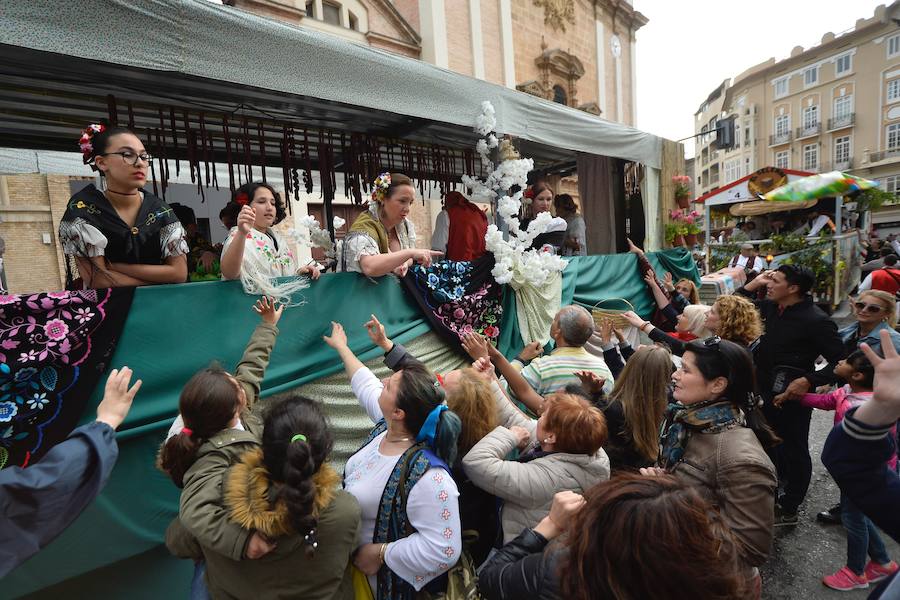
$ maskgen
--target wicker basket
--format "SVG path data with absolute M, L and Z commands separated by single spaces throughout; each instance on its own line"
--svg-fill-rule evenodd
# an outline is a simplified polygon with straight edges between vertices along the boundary
M 622 329 L 630 327 L 630 323 L 621 315 L 628 311 L 634 311 L 633 305 L 627 300 L 623 298 L 613 298 L 601 300 L 595 304 L 591 311 L 595 324 L 599 327 L 602 320 L 608 318 L 612 320 L 615 328 Z M 626 305 L 628 309 L 622 309 L 608 308 L 612 303 L 617 303 Z

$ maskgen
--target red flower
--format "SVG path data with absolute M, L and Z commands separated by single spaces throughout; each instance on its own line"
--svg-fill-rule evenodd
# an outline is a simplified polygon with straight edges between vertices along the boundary
M 494 338 L 498 336 L 500 332 L 498 328 L 494 325 L 490 325 L 484 328 L 484 335 L 490 338 Z
M 235 198 L 235 203 L 241 206 L 246 206 L 249 202 L 249 197 L 247 193 L 243 192 L 237 194 Z

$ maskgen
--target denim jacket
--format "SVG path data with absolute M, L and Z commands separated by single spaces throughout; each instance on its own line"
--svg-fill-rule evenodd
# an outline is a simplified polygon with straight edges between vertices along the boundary
M 885 322 L 881 322 L 867 335 L 859 338 L 857 346 L 865 341 L 873 350 L 880 353 L 881 349 L 880 330 L 887 329 L 893 342 L 895 348 L 900 352 L 900 333 L 893 329 Z M 850 325 L 837 331 L 845 344 L 857 334 L 859 327 L 859 323 L 855 322 Z

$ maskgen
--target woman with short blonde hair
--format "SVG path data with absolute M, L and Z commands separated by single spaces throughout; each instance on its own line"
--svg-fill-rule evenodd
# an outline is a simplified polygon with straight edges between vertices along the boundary
M 861 343 L 867 343 L 875 352 L 881 353 L 881 343 L 880 334 L 881 330 L 887 330 L 895 347 L 900 351 L 900 333 L 896 332 L 897 320 L 897 302 L 893 294 L 879 290 L 867 290 L 860 293 L 852 305 L 856 320 L 852 323 L 838 332 L 844 343 L 846 353 L 849 354 L 858 349 Z

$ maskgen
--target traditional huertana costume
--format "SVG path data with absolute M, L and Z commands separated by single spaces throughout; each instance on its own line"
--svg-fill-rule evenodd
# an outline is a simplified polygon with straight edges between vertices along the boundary
M 309 281 L 306 276 L 278 283 L 275 278 L 298 275 L 299 266 L 291 243 L 272 228 L 268 228 L 264 233 L 252 227 L 247 234 L 242 259 L 240 279 L 246 293 L 250 294 L 271 296 L 286 304 L 298 304 L 290 298 L 293 293 L 308 287 Z M 229 247 L 239 233 L 238 227 L 232 227 L 222 251 L 223 257 L 227 252 Z
M 338 263 L 340 271 L 363 272 L 360 262 L 361 257 L 389 253 L 389 233 L 379 217 L 379 203 L 373 200 L 369 202 L 367 211 L 360 214 L 351 226 L 349 231 L 342 244 Z M 412 223 L 407 217 L 395 227 L 401 251 L 416 247 L 416 234 Z
M 141 191 L 142 201 L 135 223 L 131 226 L 124 222 L 104 194 L 92 184 L 74 194 L 70 199 L 59 226 L 59 240 L 67 257 L 88 258 L 103 257 L 110 263 L 161 265 L 170 257 L 185 255 L 189 252 L 184 229 L 172 209 L 163 200 L 149 192 Z

